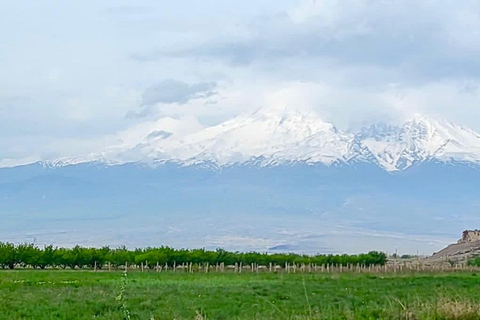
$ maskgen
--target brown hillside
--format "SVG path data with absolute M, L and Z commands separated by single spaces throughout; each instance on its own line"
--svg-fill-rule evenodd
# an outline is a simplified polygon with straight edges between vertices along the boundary
M 480 230 L 465 230 L 462 235 L 462 238 L 456 243 L 450 245 L 438 252 L 433 254 L 429 259 L 433 262 L 448 261 L 458 263 L 462 263 L 466 262 L 470 258 L 475 257 L 480 255 Z

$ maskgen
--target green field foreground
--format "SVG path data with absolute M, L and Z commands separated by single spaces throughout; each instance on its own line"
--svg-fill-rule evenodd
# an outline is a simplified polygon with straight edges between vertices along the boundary
M 195 274 L 181 273 L 129 272 L 126 277 L 123 272 L 66 271 L 54 270 L 17 270 L 0 272 L 0 319 L 129 319 L 228 319 L 480 319 L 480 275 L 471 272 L 427 274 L 355 274 L 351 273 L 331 274 L 241 273 L 199 273 Z

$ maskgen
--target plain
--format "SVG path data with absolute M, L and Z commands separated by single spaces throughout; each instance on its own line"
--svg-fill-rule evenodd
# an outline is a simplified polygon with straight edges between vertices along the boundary
M 480 319 L 480 276 L 473 272 L 427 273 L 371 273 L 365 274 L 343 273 L 241 273 L 184 273 L 130 272 L 125 276 L 124 272 L 53 270 L 16 270 L 0 272 L 0 319 L 163 319 L 468 319 Z

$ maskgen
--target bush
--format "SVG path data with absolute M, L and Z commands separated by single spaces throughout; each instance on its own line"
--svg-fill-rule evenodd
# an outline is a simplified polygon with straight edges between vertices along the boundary
M 480 257 L 476 257 L 474 258 L 470 258 L 468 261 L 468 265 L 471 266 L 480 267 Z

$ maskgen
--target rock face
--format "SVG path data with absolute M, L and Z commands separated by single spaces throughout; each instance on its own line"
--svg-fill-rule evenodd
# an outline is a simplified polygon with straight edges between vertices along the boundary
M 464 232 L 463 230 L 462 238 L 457 242 L 460 243 L 466 243 L 475 242 L 480 240 L 480 230 L 465 230 Z
M 480 230 L 465 230 L 462 234 L 462 238 L 455 244 L 450 245 L 438 252 L 433 254 L 431 258 L 429 258 L 432 262 L 437 261 L 448 261 L 458 263 L 463 263 L 467 262 L 469 258 L 475 257 L 480 255 Z

